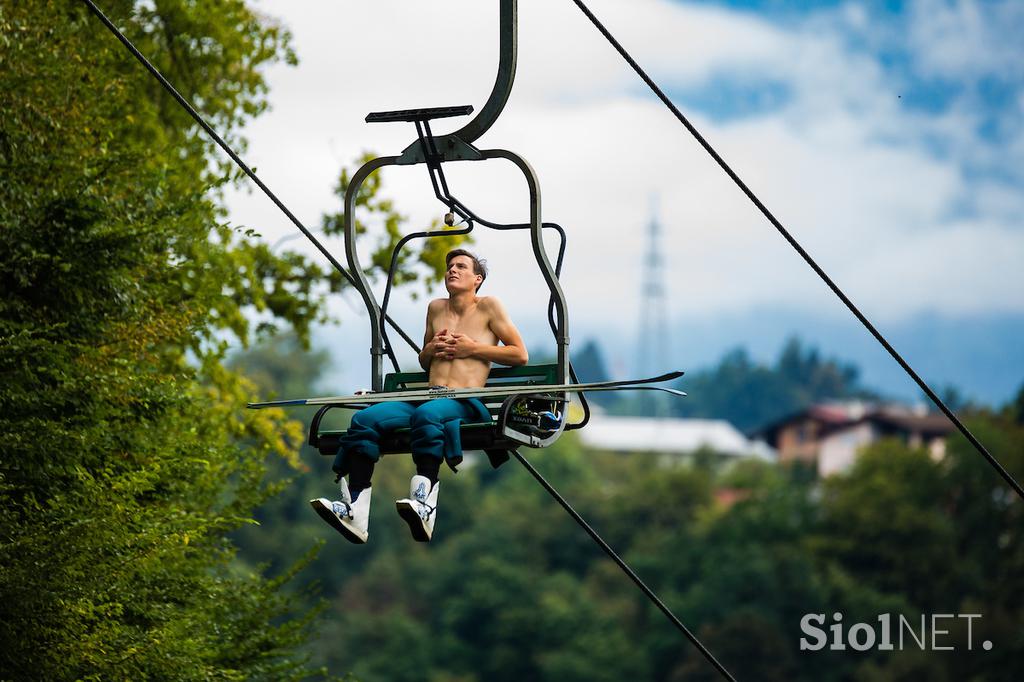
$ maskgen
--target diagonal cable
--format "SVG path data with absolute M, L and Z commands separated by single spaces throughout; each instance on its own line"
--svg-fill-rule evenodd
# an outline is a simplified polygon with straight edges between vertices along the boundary
M 92 0 L 82 0 L 99 20 L 106 26 L 131 53 L 160 83 L 216 143 L 312 243 L 345 278 L 351 286 L 356 286 L 353 277 L 314 236 L 283 203 L 256 175 L 248 166 L 174 87 L 109 19 Z M 389 317 L 385 318 L 411 347 L 418 352 L 420 347 Z
M 1014 490 L 1024 500 L 1024 489 L 958 418 L 864 315 L 757 197 L 685 116 L 680 111 L 581 0 L 572 0 L 658 97 L 759 210 L 863 325 L 888 352 L 962 434 Z
M 674 614 L 601 537 L 535 468 L 530 463 L 517 449 L 509 450 L 541 485 L 586 532 L 641 590 L 651 601 L 694 645 L 725 679 L 736 682 L 734 677 L 727 670 L 699 640 Z

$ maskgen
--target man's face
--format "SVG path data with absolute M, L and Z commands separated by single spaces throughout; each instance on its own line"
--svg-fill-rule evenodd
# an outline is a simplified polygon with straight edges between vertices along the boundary
M 475 291 L 482 280 L 481 276 L 474 273 L 473 262 L 469 257 L 462 255 L 457 255 L 449 261 L 445 279 L 445 286 L 450 294 L 466 291 Z

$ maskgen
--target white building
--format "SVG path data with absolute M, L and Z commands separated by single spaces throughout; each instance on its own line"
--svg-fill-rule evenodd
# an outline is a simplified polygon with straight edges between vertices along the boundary
M 767 460 L 775 460 L 775 451 L 762 441 L 750 441 L 727 421 L 706 419 L 663 419 L 639 417 L 621 417 L 595 413 L 587 426 L 580 431 L 581 442 L 590 448 L 623 453 L 640 452 L 667 454 L 687 454 L 703 449 L 709 449 L 726 456 L 743 457 L 754 457 Z

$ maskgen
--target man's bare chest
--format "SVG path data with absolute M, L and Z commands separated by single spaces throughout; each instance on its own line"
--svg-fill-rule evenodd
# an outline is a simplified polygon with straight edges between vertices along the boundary
M 433 334 L 446 329 L 449 334 L 461 334 L 469 336 L 480 342 L 493 343 L 494 335 L 490 329 L 488 316 L 476 308 L 458 315 L 451 311 L 442 311 L 433 321 Z

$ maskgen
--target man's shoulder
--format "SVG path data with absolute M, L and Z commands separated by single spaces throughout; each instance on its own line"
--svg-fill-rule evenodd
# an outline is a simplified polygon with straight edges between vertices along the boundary
M 499 311 L 503 309 L 503 305 L 500 299 L 495 296 L 483 296 L 477 298 L 477 306 L 481 311 L 489 313 Z
M 444 309 L 447 303 L 447 299 L 441 298 L 431 300 L 428 304 L 427 307 L 428 312 L 434 312 L 439 311 Z

